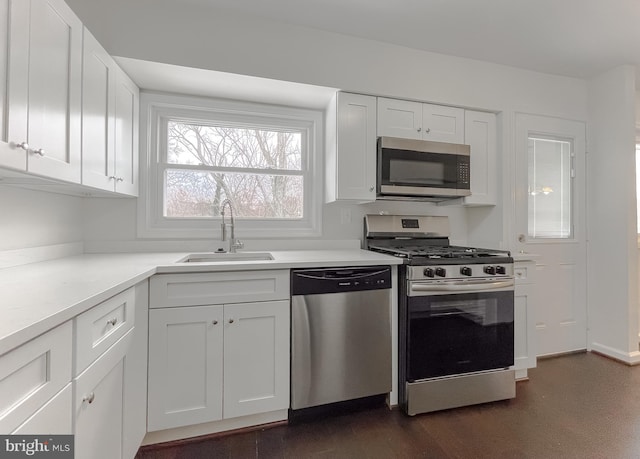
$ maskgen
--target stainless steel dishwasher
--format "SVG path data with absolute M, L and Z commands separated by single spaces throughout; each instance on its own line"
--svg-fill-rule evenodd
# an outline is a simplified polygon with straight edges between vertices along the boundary
M 391 268 L 387 266 L 292 270 L 291 277 L 292 308 L 291 389 L 291 411 L 295 410 L 381 394 L 389 393 L 392 387 L 391 338 L 390 312 L 391 308 Z

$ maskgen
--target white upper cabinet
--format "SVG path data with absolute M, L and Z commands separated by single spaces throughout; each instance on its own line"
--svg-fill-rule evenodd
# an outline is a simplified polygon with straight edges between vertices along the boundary
M 76 183 L 80 183 L 81 123 L 82 23 L 62 0 L 31 0 L 28 30 L 28 47 L 19 41 L 9 43 L 10 55 L 9 97 L 10 101 L 8 140 L 17 144 L 29 144 L 26 153 L 26 170 L 32 173 Z M 14 84 L 19 72 L 27 82 L 28 103 L 23 103 L 24 89 L 18 84 L 18 93 L 14 95 Z M 24 51 L 28 51 L 28 66 L 26 73 L 21 58 Z M 18 62 L 13 62 L 13 50 L 18 53 Z
M 412 139 L 423 139 L 422 126 L 422 103 L 417 102 L 383 98 L 378 98 L 378 103 L 377 130 L 378 136 L 387 136 Z
M 139 99 L 139 89 L 127 75 L 118 66 L 116 70 L 115 90 L 115 192 L 133 196 L 138 196 L 138 165 Z
M 29 35 L 29 0 L 0 0 L 0 166 L 3 166 L 24 171 L 27 167 L 27 126 Z
M 413 139 L 455 143 L 464 143 L 464 110 L 459 108 L 443 106 L 403 100 L 383 98 L 378 98 L 377 105 L 377 135 Z
M 83 53 L 82 160 L 82 184 L 97 188 L 137 196 L 138 192 L 138 126 L 139 90 L 85 27 L 84 36 Z
M 89 31 L 84 28 L 83 58 L 82 149 L 82 184 L 106 190 L 114 190 L 115 180 L 114 175 L 115 163 L 114 159 L 115 143 L 115 89 L 116 65 L 110 55 L 106 52 Z
M 470 145 L 471 149 L 470 157 L 471 189 L 471 196 L 464 197 L 464 204 L 471 206 L 496 205 L 497 195 L 497 142 L 496 117 L 494 113 L 470 111 L 466 110 L 465 115 L 465 132 L 464 143 Z
M 133 196 L 138 195 L 138 130 L 139 90 L 89 32 L 63 0 L 0 0 L 0 167 L 72 183 Z
M 336 136 L 327 140 L 327 174 L 326 201 L 349 200 L 364 202 L 376 200 L 376 97 L 363 95 L 339 92 L 332 102 L 329 117 L 334 119 L 330 119 L 328 124 L 328 132 Z

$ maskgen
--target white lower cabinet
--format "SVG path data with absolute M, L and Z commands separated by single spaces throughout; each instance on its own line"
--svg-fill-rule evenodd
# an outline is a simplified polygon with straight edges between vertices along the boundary
M 229 418 L 289 408 L 289 365 L 290 329 L 289 322 L 290 312 L 289 301 L 278 301 L 228 305 L 224 306 L 224 365 L 223 418 Z
M 178 308 L 152 309 L 149 314 L 149 365 L 147 430 L 152 431 L 222 419 L 223 306 L 200 306 Z
M 74 413 L 75 433 L 75 444 L 76 458 L 108 459 L 122 458 L 124 371 L 124 359 L 133 337 L 133 329 L 129 332 L 93 363 L 75 379 Z
M 14 431 L 11 433 L 17 435 L 38 435 L 47 434 L 58 435 L 69 434 L 73 432 L 72 401 L 72 384 L 68 383 L 64 388 Z
M 124 358 L 124 374 L 123 439 L 122 457 L 126 459 L 134 458 L 141 444 L 146 433 L 147 405 L 147 369 L 148 347 L 148 308 L 149 284 L 147 280 L 135 286 L 135 315 L 138 319 L 135 324 L 134 333 L 131 345 Z
M 289 408 L 289 300 L 250 303 L 154 309 L 149 314 L 149 336 L 148 431 L 153 431 L 191 425 Z
M 5 354 L 0 357 L 0 433 L 6 433 L 18 430 L 25 433 L 57 433 L 71 434 L 72 430 L 70 423 L 71 405 L 60 404 L 60 399 L 49 405 L 69 385 L 72 375 L 72 323 L 69 321 Z M 46 431 L 34 432 L 34 428 L 42 428 Z
M 516 371 L 516 379 L 523 379 L 527 377 L 527 370 L 537 366 L 535 339 L 536 339 L 535 324 L 535 262 L 528 260 L 526 261 L 516 261 L 514 265 L 515 279 L 514 310 L 514 367 Z

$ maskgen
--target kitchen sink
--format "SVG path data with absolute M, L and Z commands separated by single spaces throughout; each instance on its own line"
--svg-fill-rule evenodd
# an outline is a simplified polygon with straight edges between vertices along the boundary
M 206 263 L 217 262 L 240 261 L 259 261 L 274 260 L 273 256 L 268 252 L 238 252 L 234 253 L 224 252 L 210 252 L 206 253 L 198 253 L 190 254 L 177 262 L 182 263 Z

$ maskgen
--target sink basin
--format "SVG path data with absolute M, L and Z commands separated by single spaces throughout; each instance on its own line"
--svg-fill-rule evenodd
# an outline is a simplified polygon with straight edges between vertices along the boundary
M 181 263 L 204 263 L 217 262 L 240 261 L 257 261 L 274 260 L 273 256 L 268 252 L 239 252 L 235 253 L 221 252 L 210 252 L 206 253 L 198 253 L 190 254 L 186 257 L 178 261 Z

